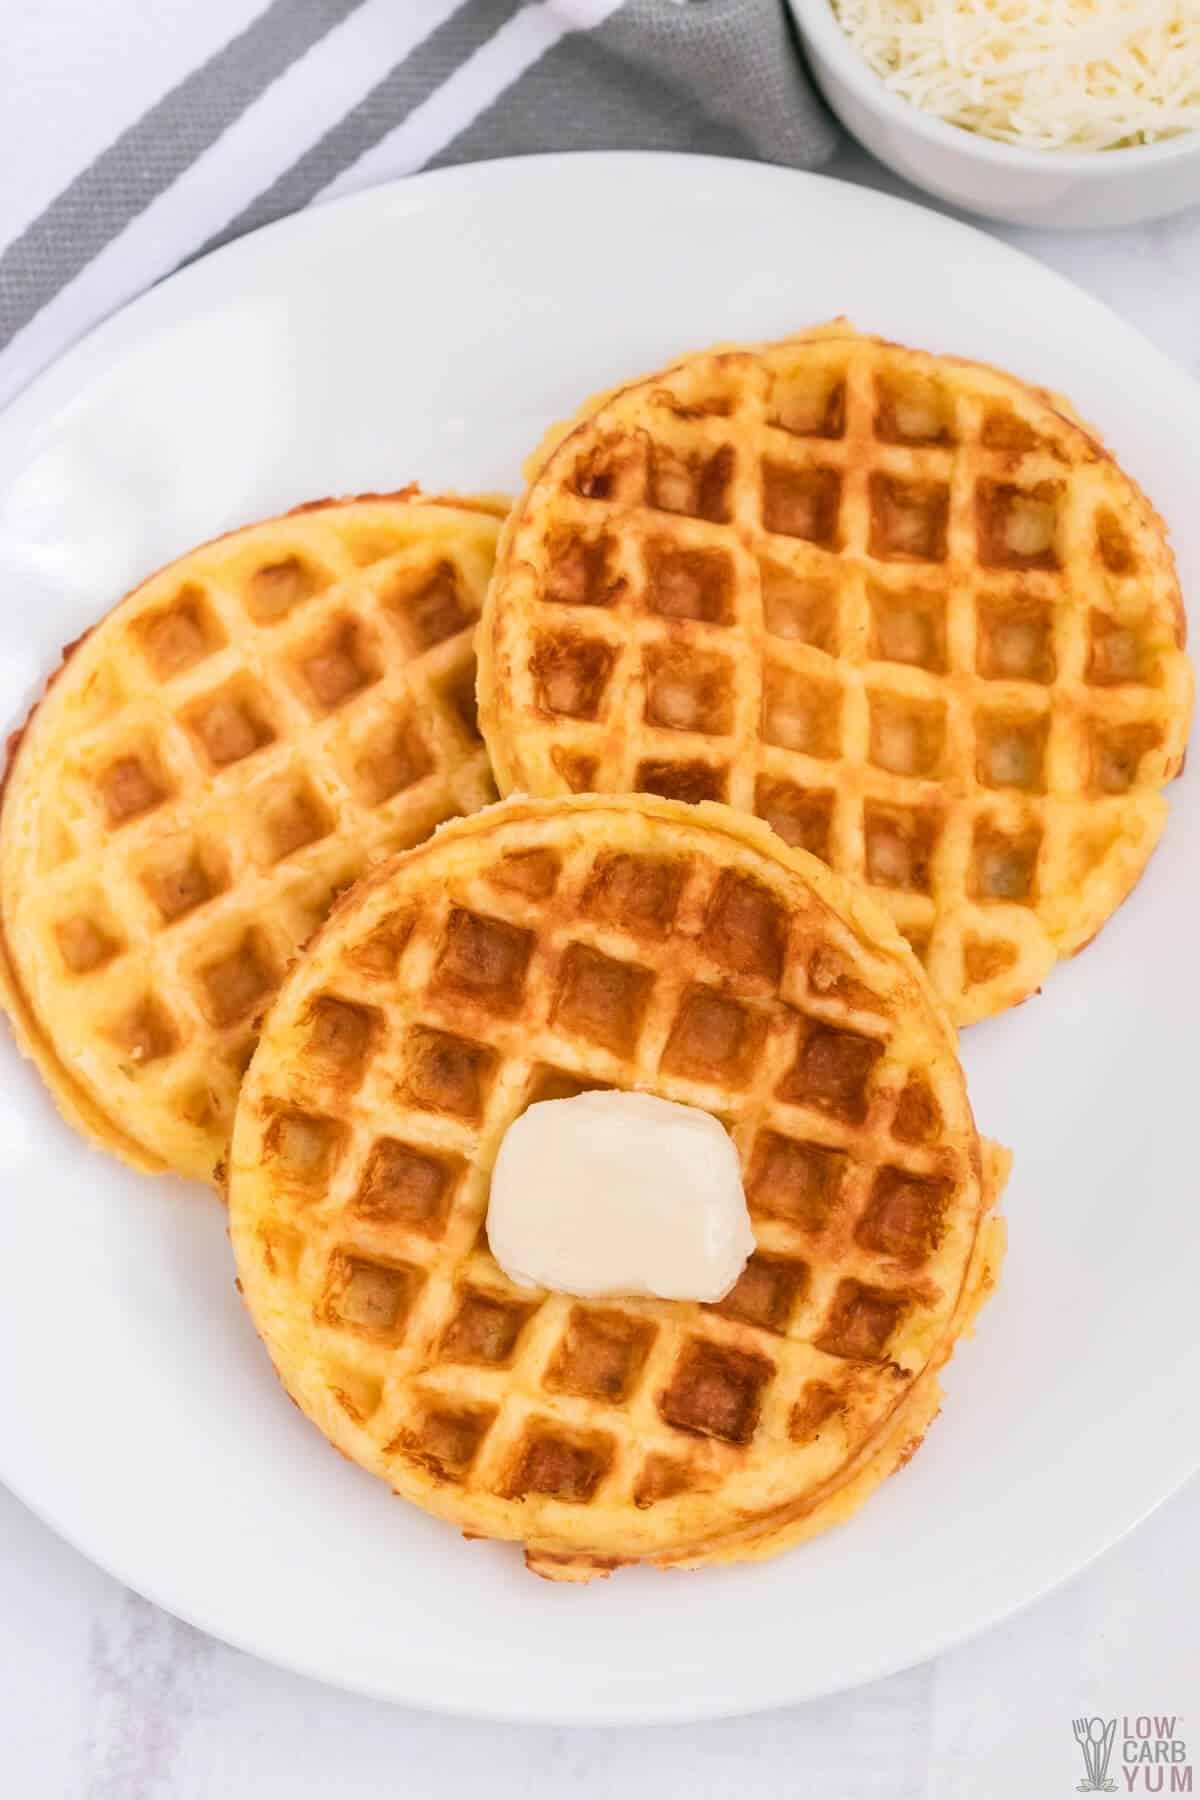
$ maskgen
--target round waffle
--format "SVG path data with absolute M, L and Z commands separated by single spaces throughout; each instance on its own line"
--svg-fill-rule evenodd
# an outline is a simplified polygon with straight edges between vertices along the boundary
M 1193 691 L 1183 612 L 1164 527 L 1138 489 L 1061 401 L 993 369 L 861 337 L 841 323 L 778 344 L 704 352 L 594 401 L 550 435 L 527 467 L 529 486 L 505 530 L 480 632 L 480 717 L 501 792 L 637 791 L 732 802 L 875 891 L 921 958 L 956 1024 L 991 1015 L 1032 993 L 1056 960 L 1083 947 L 1135 883 L 1166 821 L 1161 787 L 1181 769 Z
M 39 1066 L 64 1114 L 91 1137 L 138 1166 L 210 1178 L 227 1141 L 238 1083 L 255 1041 L 256 1022 L 293 955 L 371 858 L 422 839 L 439 822 L 495 797 L 475 719 L 473 635 L 505 507 L 496 500 L 424 499 L 414 488 L 396 495 L 323 502 L 214 540 L 151 576 L 76 644 L 11 746 L 0 820 L 0 991 L 23 1047 Z
M 728 807 L 588 796 L 560 801 L 509 800 L 454 824 L 370 874 L 337 908 L 280 991 L 241 1091 L 228 1165 L 229 1218 L 243 1294 L 287 1391 L 341 1451 L 468 1534 L 520 1540 L 537 1573 L 577 1581 L 639 1559 L 686 1565 L 768 1554 L 847 1515 L 915 1447 L 938 1405 L 937 1371 L 995 1278 L 1003 1237 L 987 1211 L 1002 1182 L 1004 1155 L 977 1137 L 949 1024 L 887 914 L 812 858 Z M 488 1252 L 484 1227 L 491 1169 L 504 1131 L 529 1103 L 600 1087 L 636 1088 L 709 1110 L 727 1125 L 739 1154 L 758 1247 L 733 1291 L 718 1305 L 627 1299 L 586 1302 L 512 1284 Z

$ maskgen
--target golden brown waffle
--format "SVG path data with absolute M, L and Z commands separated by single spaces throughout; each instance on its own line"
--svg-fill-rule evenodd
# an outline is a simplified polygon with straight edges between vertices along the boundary
M 520 1540 L 538 1573 L 577 1581 L 638 1558 L 683 1565 L 769 1554 L 849 1513 L 915 1446 L 938 1405 L 937 1373 L 995 1276 L 1003 1237 L 987 1211 L 1003 1178 L 1003 1155 L 977 1138 L 950 1027 L 902 939 L 870 898 L 730 808 L 635 797 L 506 802 L 457 823 L 372 873 L 341 903 L 280 991 L 241 1093 L 228 1165 L 231 1230 L 244 1297 L 288 1391 L 338 1448 L 412 1500 L 475 1534 Z M 709 1110 L 725 1121 L 739 1152 L 758 1248 L 730 1296 L 716 1305 L 629 1299 L 586 1302 L 513 1285 L 488 1253 L 484 1225 L 490 1173 L 503 1132 L 531 1101 L 607 1086 L 642 1089 Z
M 996 370 L 855 335 L 844 323 L 774 345 L 704 352 L 592 402 L 549 437 L 527 466 L 529 486 L 506 527 L 480 633 L 480 716 L 501 792 L 640 791 L 732 802 L 875 891 L 918 952 L 957 1024 L 990 1015 L 1035 991 L 1054 962 L 1085 945 L 1136 881 L 1166 821 L 1161 787 L 1181 768 L 1193 694 L 1177 580 L 1162 524 L 1136 487 L 1061 402 Z
M 423 498 L 415 491 L 321 503 L 214 540 L 149 578 L 74 646 L 11 748 L 0 822 L 0 985 L 19 1037 L 72 1123 L 137 1166 L 210 1178 L 227 1139 L 237 1087 L 255 1040 L 257 1021 L 295 952 L 371 858 L 420 840 L 440 821 L 495 796 L 474 713 L 473 632 L 494 555 L 502 502 Z

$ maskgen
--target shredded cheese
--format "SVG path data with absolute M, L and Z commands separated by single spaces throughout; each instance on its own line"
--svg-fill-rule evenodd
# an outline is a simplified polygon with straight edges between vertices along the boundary
M 1048 149 L 1097 150 L 1149 143 L 1200 127 L 1200 0 L 831 0 L 835 14 L 852 41 L 892 91 L 944 121 L 1001 141 Z

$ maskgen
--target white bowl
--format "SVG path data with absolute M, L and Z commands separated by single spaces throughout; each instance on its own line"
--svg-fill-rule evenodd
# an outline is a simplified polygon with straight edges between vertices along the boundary
M 1058 228 L 1113 227 L 1154 219 L 1200 202 L 1200 131 L 1186 133 L 1158 144 L 1091 153 L 1018 148 L 942 122 L 890 91 L 844 32 L 827 0 L 789 0 L 816 80 L 838 118 L 875 156 L 903 177 L 956 206 L 1017 224 Z

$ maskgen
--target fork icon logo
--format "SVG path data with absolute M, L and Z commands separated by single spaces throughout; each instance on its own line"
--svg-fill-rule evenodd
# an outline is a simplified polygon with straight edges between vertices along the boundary
M 1117 1721 L 1115 1717 L 1106 1720 L 1098 1717 L 1073 1719 L 1073 1731 L 1082 1753 L 1086 1772 L 1085 1779 L 1078 1784 L 1077 1791 L 1087 1793 L 1116 1791 L 1116 1782 L 1107 1775 L 1116 1731 Z

